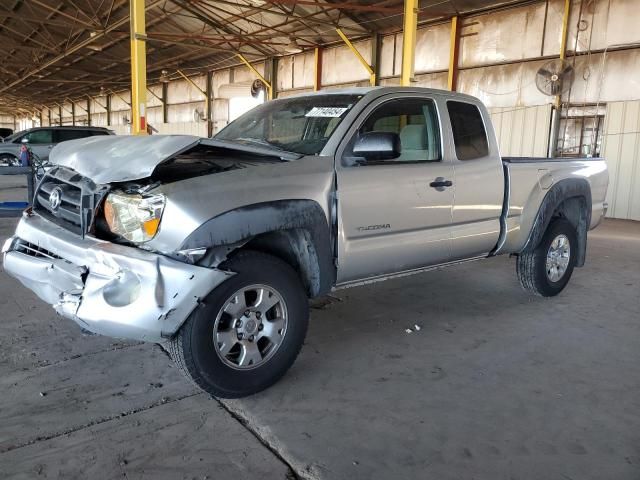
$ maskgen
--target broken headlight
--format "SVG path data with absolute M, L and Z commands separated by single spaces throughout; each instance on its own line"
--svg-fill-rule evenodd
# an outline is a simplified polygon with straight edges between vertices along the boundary
M 143 196 L 139 194 L 128 194 L 121 192 L 115 192 L 108 195 L 104 204 L 104 216 L 110 231 L 114 234 L 134 243 L 143 243 L 153 239 L 159 229 L 161 219 L 165 204 L 165 195 L 157 195 Z

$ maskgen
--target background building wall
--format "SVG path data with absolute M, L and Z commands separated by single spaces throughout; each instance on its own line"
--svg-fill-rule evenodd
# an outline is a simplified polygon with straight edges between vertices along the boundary
M 503 155 L 524 155 L 547 156 L 553 97 L 544 95 L 535 87 L 536 72 L 548 61 L 558 57 L 560 49 L 564 0 L 542 0 L 519 6 L 499 9 L 461 18 L 457 90 L 479 97 L 490 109 Z M 562 97 L 563 103 L 575 110 L 601 112 L 604 116 L 602 132 L 602 150 L 612 171 L 610 194 L 610 216 L 638 219 L 640 204 L 640 178 L 638 172 L 638 116 L 634 114 L 640 99 L 640 29 L 637 24 L 640 7 L 638 0 L 573 0 L 567 43 L 567 58 L 575 67 L 575 80 L 570 91 Z M 206 109 L 206 101 L 200 90 L 207 91 L 206 72 L 185 72 L 199 89 L 174 72 L 170 72 L 165 119 L 161 84 L 150 85 L 147 97 L 147 121 L 159 133 L 207 134 L 207 122 L 202 117 Z M 417 36 L 414 85 L 423 87 L 447 89 L 450 43 L 450 21 L 420 26 Z M 369 85 L 369 74 L 345 45 L 341 41 L 322 49 L 321 89 L 327 89 Z M 313 50 L 275 59 L 275 95 L 280 98 L 314 90 L 315 59 Z M 210 90 L 212 94 L 210 117 L 214 134 L 229 123 L 230 100 L 220 93 L 231 85 L 247 85 L 257 77 L 244 64 L 212 71 Z M 130 93 L 126 91 L 109 91 L 90 99 L 91 125 L 109 126 L 118 134 L 130 133 Z M 381 35 L 379 46 L 378 84 L 388 86 L 399 85 L 403 36 L 401 32 L 389 32 Z M 43 124 L 88 123 L 85 100 L 75 107 L 75 120 L 70 102 L 62 104 L 62 117 L 57 104 L 43 111 Z M 367 61 L 371 63 L 374 47 L 374 38 L 354 38 L 353 43 Z M 32 114 L 16 115 L 19 129 L 34 125 Z M 269 77 L 264 60 L 252 64 L 263 75 Z M 110 116 L 106 112 L 107 96 L 111 105 Z

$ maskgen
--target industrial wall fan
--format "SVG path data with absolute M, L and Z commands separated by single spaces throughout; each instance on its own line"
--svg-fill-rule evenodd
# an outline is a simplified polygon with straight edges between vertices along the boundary
M 193 112 L 193 121 L 197 123 L 198 122 L 202 122 L 206 121 L 206 117 L 205 112 L 197 108 L 195 108 Z
M 252 82 L 250 91 L 253 98 L 258 98 L 261 92 L 265 92 L 266 90 L 266 85 L 259 79 L 257 79 Z
M 569 90 L 575 78 L 575 71 L 573 67 L 568 61 L 561 59 L 554 59 L 544 64 L 538 71 L 536 75 L 536 85 L 539 90 L 546 95 L 552 96 L 561 95 Z

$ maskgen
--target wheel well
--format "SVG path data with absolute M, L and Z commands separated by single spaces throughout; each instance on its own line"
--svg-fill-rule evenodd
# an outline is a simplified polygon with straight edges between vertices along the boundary
M 583 266 L 585 261 L 586 244 L 589 219 L 588 216 L 588 206 L 585 196 L 577 196 L 565 199 L 555 210 L 551 219 L 563 218 L 570 222 L 575 229 L 578 243 L 578 247 L 577 266 Z
M 306 290 L 308 296 L 312 298 L 322 293 L 320 265 L 317 253 L 309 231 L 301 228 L 281 230 L 263 233 L 255 236 L 248 242 L 227 256 L 232 257 L 240 251 L 251 250 L 275 256 L 290 265 L 297 273 Z

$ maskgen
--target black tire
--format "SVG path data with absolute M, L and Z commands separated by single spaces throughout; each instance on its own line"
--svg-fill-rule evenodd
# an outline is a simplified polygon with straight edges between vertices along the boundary
M 533 251 L 520 254 L 517 260 L 516 269 L 518 278 L 522 287 L 526 290 L 540 296 L 549 297 L 557 295 L 565 288 L 570 279 L 575 266 L 578 245 L 576 231 L 572 224 L 564 218 L 558 218 L 550 223 L 538 246 Z M 550 280 L 547 270 L 547 256 L 552 242 L 560 235 L 566 236 L 569 242 L 569 261 L 563 275 L 555 281 Z
M 220 267 L 237 273 L 211 292 L 190 316 L 173 339 L 166 346 L 179 369 L 200 388 L 214 396 L 225 398 L 240 398 L 262 391 L 277 382 L 286 372 L 294 362 L 301 349 L 307 331 L 309 312 L 307 296 L 298 276 L 291 266 L 274 256 L 252 251 L 240 252 Z M 228 299 L 241 289 L 256 284 L 265 285 L 276 290 L 284 300 L 288 316 L 286 331 L 277 349 L 264 363 L 249 370 L 234 369 L 222 360 L 214 345 L 214 326 L 216 318 Z

